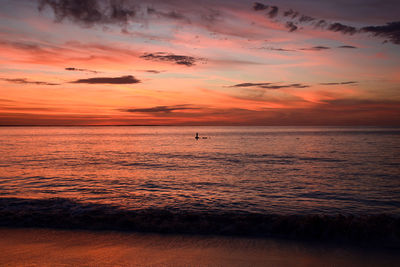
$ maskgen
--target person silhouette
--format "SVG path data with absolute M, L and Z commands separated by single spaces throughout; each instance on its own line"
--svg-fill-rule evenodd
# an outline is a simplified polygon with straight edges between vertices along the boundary
M 199 138 L 199 136 L 197 132 L 195 138 L 197 141 Z

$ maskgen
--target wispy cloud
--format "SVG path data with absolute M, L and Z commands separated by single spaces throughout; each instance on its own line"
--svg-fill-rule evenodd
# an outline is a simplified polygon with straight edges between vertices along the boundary
M 189 18 L 188 18 L 183 14 L 176 11 L 170 11 L 166 12 L 158 10 L 157 10 L 153 7 L 148 7 L 147 9 L 147 13 L 151 15 L 154 15 L 162 17 L 169 19 L 180 20 L 184 20 L 188 22 L 190 22 Z
M 289 29 L 289 32 L 293 32 L 297 30 L 298 28 L 298 26 L 294 23 L 292 21 L 288 21 L 287 23 L 286 21 L 285 27 Z
M 256 11 L 261 11 L 265 10 L 268 12 L 266 13 L 269 18 L 274 18 L 278 15 L 279 9 L 277 6 L 271 6 L 267 5 L 257 2 L 256 1 L 253 5 L 253 9 Z
M 370 26 L 361 28 L 361 31 L 364 32 L 371 33 L 375 36 L 387 38 L 389 39 L 387 40 L 395 44 L 400 44 L 400 21 L 396 21 L 398 22 L 391 22 L 381 26 Z
M 287 52 L 296 52 L 296 50 L 292 49 L 281 48 L 271 47 L 261 47 L 257 49 L 271 50 L 272 51 Z
M 149 108 L 139 108 L 123 109 L 122 111 L 134 113 L 170 113 L 175 111 L 186 110 L 191 110 L 200 109 L 189 105 L 174 105 L 172 106 L 157 106 Z
M 158 74 L 163 72 L 164 71 L 154 70 L 143 70 L 141 71 L 154 74 Z
M 85 43 L 77 41 L 68 41 L 64 43 L 56 44 L 50 42 L 46 42 L 39 40 L 35 41 L 13 41 L 5 40 L 0 38 L 0 49 L 5 49 L 12 50 L 16 62 L 39 64 L 49 64 L 64 68 L 68 67 L 67 71 L 79 71 L 84 69 L 74 66 L 83 64 L 87 65 L 91 65 L 91 62 L 111 62 L 114 64 L 125 64 L 134 60 L 137 60 L 142 53 L 134 49 L 129 49 L 120 47 L 117 45 L 108 45 L 96 43 Z M 92 71 L 91 69 L 87 69 L 88 73 Z
M 265 47 L 253 48 L 255 49 L 259 49 L 275 51 L 284 52 L 297 52 L 301 50 L 304 51 L 322 51 L 326 50 L 333 49 L 333 48 L 325 46 L 315 46 L 313 47 L 304 48 L 292 49 L 281 48 L 271 47 Z M 339 46 L 336 48 L 351 49 L 355 49 L 358 47 L 345 45 L 343 46 Z
M 387 42 L 391 42 L 395 44 L 400 44 L 400 21 L 389 22 L 385 25 L 375 26 L 370 26 L 359 28 L 339 22 L 329 22 L 324 19 L 319 19 L 306 15 L 300 13 L 291 9 L 282 12 L 283 23 L 290 33 L 299 30 L 299 25 L 308 25 L 312 26 L 316 29 L 327 30 L 327 31 L 338 32 L 344 34 L 352 35 L 360 33 L 372 33 L 373 36 L 387 38 Z M 266 11 L 267 18 L 274 18 L 278 16 L 280 8 L 276 6 L 270 6 L 255 2 L 252 7 L 256 11 Z M 341 47 L 344 48 L 351 48 L 349 47 Z
M 146 53 L 141 56 L 142 59 L 149 60 L 160 61 L 171 62 L 180 65 L 184 65 L 189 67 L 194 66 L 197 61 L 202 60 L 203 59 L 192 57 L 193 56 L 178 55 L 170 53 L 162 52 L 157 52 L 155 53 Z
M 339 46 L 338 48 L 351 49 L 356 49 L 357 47 L 349 45 L 341 45 L 343 46 Z
M 48 8 L 53 11 L 55 20 L 59 22 L 67 20 L 80 24 L 86 27 L 96 25 L 111 24 L 121 26 L 125 32 L 129 32 L 127 29 L 132 23 L 147 24 L 152 20 L 174 20 L 178 25 L 187 24 L 195 25 L 214 32 L 219 32 L 234 35 L 238 33 L 234 30 L 226 31 L 224 21 L 224 10 L 228 7 L 236 13 L 238 5 L 232 3 L 235 1 L 207 1 L 202 5 L 194 4 L 189 1 L 163 1 L 159 0 L 147 1 L 105 0 L 39 0 L 39 10 L 43 10 Z M 322 18 L 318 18 L 304 14 L 292 9 L 285 9 L 280 6 L 272 5 L 267 5 L 256 1 L 253 5 L 253 11 L 260 13 L 264 13 L 266 18 L 282 23 L 291 33 L 300 30 L 302 25 L 307 25 L 316 29 L 337 32 L 350 35 L 361 33 L 370 33 L 374 36 L 386 38 L 391 42 L 400 45 L 399 30 L 400 21 L 389 22 L 385 25 L 378 26 L 374 25 L 360 28 L 337 21 L 332 21 Z M 206 4 L 213 3 L 216 8 L 210 8 Z M 211 25 L 217 21 L 222 22 L 219 26 Z
M 278 15 L 279 9 L 277 6 L 270 6 L 270 12 L 269 10 L 268 15 L 270 18 L 274 18 Z
M 0 80 L 3 80 L 11 83 L 22 84 L 29 84 L 42 85 L 46 85 L 51 86 L 60 85 L 57 83 L 52 83 L 41 81 L 35 81 L 29 80 L 25 78 L 0 78 Z
M 261 83 L 242 83 L 230 86 L 228 87 L 250 88 L 248 87 L 267 89 L 273 89 L 292 88 L 305 88 L 310 87 L 309 85 L 301 84 L 302 83 L 284 84 L 280 84 L 265 82 Z
M 299 50 L 310 51 L 320 51 L 332 49 L 330 47 L 322 46 L 313 46 L 315 47 L 306 48 L 302 48 Z
M 333 99 L 325 100 L 324 103 L 328 104 L 333 107 L 336 108 L 346 107 L 349 108 L 356 108 L 360 109 L 371 108 L 371 110 L 378 108 L 382 110 L 385 109 L 391 109 L 395 108 L 395 109 L 399 110 L 400 104 L 399 100 L 384 100 L 366 99 L 344 98 L 336 98 L 338 99 Z
M 68 19 L 72 21 L 86 25 L 101 24 L 107 23 L 110 24 L 125 24 L 136 15 L 135 7 L 131 5 L 129 1 L 111 0 L 106 1 L 88 0 L 40 0 L 39 5 L 39 9 L 41 12 L 44 8 L 49 7 L 53 10 L 56 21 L 63 21 L 64 19 Z
M 15 103 L 16 101 L 15 100 L 5 99 L 0 99 L 0 102 L 7 103 Z
M 357 28 L 354 28 L 356 27 L 345 25 L 337 22 L 329 25 L 327 29 L 330 31 L 336 32 L 340 32 L 344 34 L 348 34 L 352 35 L 358 32 Z
M 268 9 L 269 6 L 258 2 L 256 2 L 253 4 L 253 8 L 255 11 L 259 11 Z
M 297 17 L 299 14 L 300 13 L 291 9 L 290 9 L 288 10 L 284 12 L 283 11 L 283 16 L 285 17 L 289 17 L 293 19 Z
M 87 69 L 84 69 L 72 67 L 68 67 L 66 68 L 65 69 L 65 70 L 70 71 L 74 71 L 85 72 L 94 73 L 98 73 L 98 71 L 91 70 Z
M 330 23 L 323 19 L 319 19 L 307 15 L 301 14 L 297 11 L 290 9 L 283 12 L 282 13 L 283 18 L 285 18 L 285 27 L 290 31 L 288 32 L 293 32 L 298 30 L 300 24 L 308 24 L 313 26 L 316 28 L 324 29 L 336 32 L 340 32 L 344 34 L 354 34 L 358 31 L 355 27 L 343 24 L 338 22 Z M 277 17 L 280 9 L 276 6 L 269 6 L 261 4 L 256 2 L 253 6 L 254 11 L 268 10 L 267 15 L 270 19 Z
M 130 75 L 126 76 L 116 77 L 98 77 L 85 79 L 81 79 L 71 82 L 73 83 L 77 83 L 96 84 L 133 84 L 140 83 L 141 81 Z
M 320 83 L 320 85 L 345 85 L 352 84 L 356 84 L 359 82 L 355 81 L 347 81 L 343 82 L 332 82 L 324 83 Z

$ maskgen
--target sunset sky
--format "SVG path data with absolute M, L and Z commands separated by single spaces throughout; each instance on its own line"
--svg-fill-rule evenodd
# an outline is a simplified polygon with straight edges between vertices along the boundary
M 300 0 L 258 1 L 236 0 L 155 0 L 143 1 L 131 0 L 0 0 L 0 125 L 367 125 L 400 126 L 400 0 Z

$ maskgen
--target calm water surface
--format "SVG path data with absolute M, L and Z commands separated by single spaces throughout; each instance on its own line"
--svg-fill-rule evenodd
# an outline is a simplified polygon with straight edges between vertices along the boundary
M 240 211 L 285 214 L 323 213 L 328 214 L 371 214 L 384 213 L 400 215 L 400 129 L 380 128 L 282 127 L 0 127 L 0 197 L 41 198 L 61 197 L 80 201 L 115 205 L 128 209 L 158 208 L 172 210 Z M 194 140 L 195 132 L 209 139 Z

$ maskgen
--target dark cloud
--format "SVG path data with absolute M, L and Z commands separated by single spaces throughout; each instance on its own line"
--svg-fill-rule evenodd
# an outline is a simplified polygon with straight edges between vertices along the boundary
M 309 85 L 299 84 L 299 83 L 278 85 L 273 83 L 267 83 L 269 82 L 265 83 L 242 83 L 230 86 L 231 87 L 249 88 L 250 87 L 254 88 L 271 89 L 292 88 L 305 88 L 310 87 Z
M 153 70 L 145 70 L 143 71 L 149 73 L 158 74 L 162 72 L 163 71 Z
M 48 6 L 53 10 L 56 21 L 62 21 L 67 18 L 75 22 L 82 23 L 89 26 L 94 24 L 103 23 L 109 23 L 126 24 L 130 18 L 134 17 L 136 13 L 134 7 L 128 5 L 130 1 L 118 0 L 99 1 L 97 0 L 39 0 L 39 10 L 41 11 Z
M 316 23 L 315 24 L 315 28 L 322 28 L 322 29 L 326 27 L 328 23 L 324 20 L 322 19 L 320 20 Z
M 54 13 L 55 21 L 60 22 L 67 20 L 88 27 L 96 25 L 109 24 L 121 26 L 121 33 L 143 37 L 169 40 L 172 37 L 159 35 L 154 36 L 144 33 L 149 31 L 133 30 L 132 25 L 148 26 L 155 20 L 158 26 L 159 21 L 164 19 L 175 20 L 176 24 L 181 25 L 182 23 L 193 24 L 199 27 L 207 29 L 220 30 L 224 33 L 230 33 L 230 30 L 211 27 L 210 24 L 219 21 L 223 21 L 225 3 L 215 3 L 209 0 L 193 3 L 189 1 L 175 0 L 170 0 L 166 1 L 158 0 L 141 1 L 137 0 L 38 0 L 39 4 L 39 10 L 48 9 Z M 106 26 L 102 29 L 111 29 Z
M 196 61 L 200 60 L 199 59 L 194 57 L 181 55 L 170 54 L 163 52 L 157 52 L 155 53 L 146 53 L 140 57 L 147 60 L 163 61 L 172 62 L 179 65 L 184 65 L 190 67 L 195 65 Z
M 298 12 L 291 9 L 284 12 L 283 15 L 284 17 L 293 19 L 297 17 L 297 22 L 300 24 L 309 24 L 314 25 L 315 28 L 323 29 L 344 34 L 348 34 L 351 35 L 362 32 L 366 33 L 370 33 L 378 37 L 382 37 L 395 44 L 400 44 L 400 21 L 390 22 L 385 25 L 377 26 L 369 26 L 361 28 L 360 29 L 353 26 L 343 24 L 339 22 L 329 23 L 326 20 L 322 19 L 317 20 L 316 18 L 309 16 L 301 14 Z M 296 22 L 290 21 L 286 21 L 285 27 L 289 29 L 290 32 L 294 32 L 299 28 Z M 275 6 L 272 6 L 270 11 L 268 14 L 271 19 L 276 16 L 279 8 Z M 253 6 L 255 10 L 260 10 L 264 5 L 257 3 Z M 339 48 L 357 48 L 350 46 L 342 46 Z
M 353 26 L 343 24 L 339 22 L 329 23 L 326 20 L 322 19 L 317 20 L 316 18 L 306 15 L 300 13 L 291 9 L 283 12 L 283 17 L 288 18 L 295 19 L 296 17 L 296 22 L 292 21 L 285 21 L 285 27 L 291 32 L 297 31 L 299 27 L 298 24 L 309 24 L 314 25 L 315 28 L 324 29 L 329 31 L 338 32 L 343 34 L 347 34 L 351 35 L 362 32 L 374 34 L 373 35 L 379 37 L 387 38 L 386 42 L 389 41 L 395 44 L 400 44 L 400 21 L 390 22 L 385 25 L 379 26 L 369 26 L 361 28 L 360 29 Z M 257 2 L 253 4 L 253 9 L 257 11 L 262 10 L 269 10 L 267 14 L 269 18 L 274 18 L 278 15 L 279 7 L 275 6 L 271 6 L 265 5 Z M 342 46 L 339 48 L 356 48 L 349 46 Z
M 99 73 L 96 71 L 87 69 L 83 69 L 71 67 L 67 67 L 66 69 L 65 67 L 65 70 L 70 71 L 75 71 L 86 72 L 95 73 Z
M 268 16 L 271 18 L 275 18 L 278 14 L 279 8 L 276 6 L 271 6 L 270 9 L 269 13 L 268 11 Z
M 330 47 L 322 46 L 313 46 L 315 47 L 307 48 L 302 48 L 299 50 L 312 51 L 319 51 L 331 49 Z
M 139 80 L 134 77 L 130 75 L 126 76 L 116 77 L 115 78 L 111 77 L 99 77 L 84 79 L 80 79 L 76 81 L 72 82 L 73 83 L 78 83 L 97 84 L 133 84 L 140 83 L 140 80 Z
M 299 18 L 299 22 L 305 22 L 303 23 L 311 22 L 315 20 L 315 18 L 309 16 L 303 15 Z
M 238 84 L 231 86 L 229 87 L 256 87 L 267 86 L 271 84 L 272 83 L 242 83 Z
M 253 9 L 256 11 L 266 10 L 269 9 L 268 14 L 267 12 L 268 17 L 273 18 L 274 18 L 278 15 L 279 9 L 277 6 L 273 6 L 265 5 L 261 3 L 257 2 L 256 1 L 253 5 Z
M 339 23 L 335 22 L 337 23 L 334 23 L 330 24 L 328 28 L 326 28 L 330 31 L 336 32 L 340 32 L 344 34 L 348 34 L 352 35 L 358 32 L 357 28 L 350 26 Z
M 293 32 L 297 30 L 298 28 L 298 26 L 293 23 L 294 22 L 289 21 L 287 22 L 286 23 L 285 27 L 289 29 L 289 32 Z
M 147 13 L 152 15 L 156 15 L 162 17 L 170 19 L 179 20 L 185 20 L 189 22 L 190 20 L 182 14 L 176 11 L 173 11 L 165 12 L 157 10 L 153 7 L 148 7 L 147 9 Z
M 123 109 L 122 111 L 134 113 L 170 113 L 175 111 L 184 110 L 192 110 L 197 109 L 199 108 L 188 106 L 190 105 L 176 105 L 172 106 L 159 106 L 148 108 L 143 108 L 127 109 Z
M 268 9 L 269 6 L 267 5 L 261 4 L 263 3 L 256 2 L 253 4 L 253 8 L 256 12 L 257 11 Z
M 296 18 L 297 22 L 290 21 L 286 21 L 285 27 L 289 29 L 290 33 L 296 31 L 298 27 L 297 23 L 301 24 L 308 24 L 312 23 L 316 29 L 317 28 L 326 29 L 330 31 L 339 32 L 345 34 L 349 34 L 351 35 L 357 33 L 358 29 L 352 26 L 347 25 L 337 22 L 329 24 L 323 19 L 317 20 L 316 18 L 306 15 L 300 13 L 291 9 L 289 9 L 283 13 L 283 17 L 294 19 Z M 275 6 L 269 6 L 270 10 L 267 15 L 271 18 L 278 16 L 279 7 Z M 261 6 L 256 3 L 253 7 L 255 10 L 260 10 Z M 256 7 L 259 9 L 254 8 Z
M 205 22 L 210 23 L 221 22 L 223 19 L 223 17 L 220 11 L 219 10 L 209 9 L 209 12 L 206 14 L 202 14 L 201 17 Z
M 0 80 L 3 80 L 11 83 L 22 84 L 28 84 L 43 85 L 47 85 L 51 86 L 60 85 L 56 83 L 52 83 L 40 81 L 32 81 L 28 80 L 25 78 L 17 78 L 13 79 L 5 78 L 0 78 Z
M 341 82 L 341 84 L 355 84 L 359 82 L 356 81 L 349 81 L 345 82 Z
M 345 85 L 352 84 L 356 84 L 359 82 L 355 81 L 348 81 L 344 82 L 336 82 L 324 83 L 320 83 L 320 85 Z
M 331 47 L 321 46 L 316 46 L 312 47 L 306 48 L 301 48 L 297 50 L 293 49 L 278 48 L 272 47 L 265 47 L 253 48 L 256 49 L 261 49 L 274 51 L 287 52 L 296 52 L 300 50 L 307 51 L 320 51 L 332 49 Z M 350 49 L 355 49 L 358 47 L 343 45 L 345 46 L 340 46 L 337 48 Z
M 296 18 L 299 14 L 299 12 L 295 11 L 294 12 L 291 8 L 290 10 L 286 11 L 282 14 L 284 14 L 284 17 L 291 17 L 292 19 Z
M 181 20 L 187 20 L 187 19 L 184 15 L 179 13 L 175 11 L 172 11 L 168 12 L 162 13 L 163 16 L 167 18 Z
M 339 48 L 351 49 L 355 49 L 358 47 L 347 45 L 343 45 L 338 47 Z
M 264 86 L 260 88 L 269 89 L 273 89 L 290 88 L 306 88 L 310 87 L 309 85 L 305 85 L 297 83 L 293 84 L 283 85 L 276 85 Z
M 392 22 L 385 24 L 387 25 L 379 26 L 370 26 L 361 28 L 361 32 L 364 32 L 371 33 L 375 36 L 381 37 L 388 38 L 389 41 L 395 44 L 400 44 L 400 21 L 396 21 L 398 22 Z
M 273 51 L 288 52 L 296 52 L 296 50 L 290 49 L 281 48 L 267 47 L 261 47 L 260 49 L 272 50 Z

